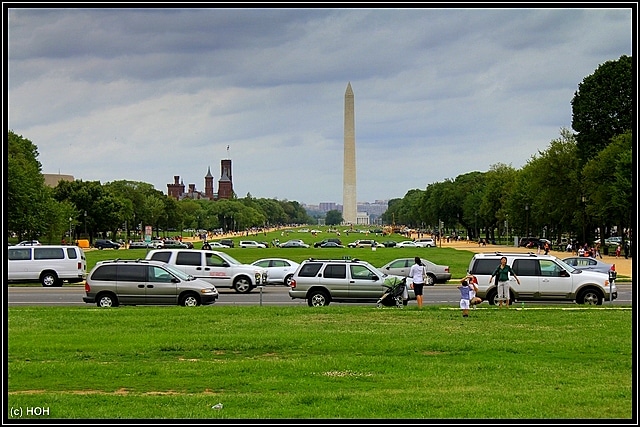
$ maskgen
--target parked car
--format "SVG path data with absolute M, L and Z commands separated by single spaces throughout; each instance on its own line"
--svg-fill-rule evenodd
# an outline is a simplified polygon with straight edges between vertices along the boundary
M 218 240 L 219 243 L 226 246 L 230 248 L 234 248 L 234 243 L 232 239 L 222 239 Z
M 94 247 L 100 250 L 107 248 L 118 249 L 120 248 L 120 244 L 107 239 L 97 239 L 94 243 Z
M 265 258 L 254 261 L 251 265 L 262 268 L 267 271 L 267 284 L 283 284 L 289 286 L 292 277 L 300 264 L 292 260 L 281 258 Z
M 163 248 L 169 249 L 176 248 L 189 248 L 188 245 L 178 240 L 169 239 L 165 239 L 163 244 Z
M 421 247 L 436 247 L 436 244 L 433 238 L 421 238 L 416 240 L 415 241 L 416 246 Z
M 86 276 L 86 259 L 84 251 L 79 246 L 57 245 L 45 245 L 31 246 L 24 245 L 20 246 L 9 246 L 7 254 L 7 283 L 19 283 L 40 282 L 43 287 L 62 286 L 64 281 L 71 283 L 77 283 L 83 281 Z
M 320 260 L 310 259 L 302 262 L 296 271 L 290 283 L 289 295 L 293 299 L 306 299 L 309 307 L 326 306 L 333 302 L 370 302 L 375 303 L 390 289 L 384 286 L 385 279 L 392 277 L 402 280 L 399 276 L 390 276 L 379 270 L 368 262 L 357 260 Z M 409 290 L 409 299 L 415 299 L 413 290 Z
M 322 248 L 344 248 L 344 245 L 340 244 L 337 243 L 332 241 L 322 243 L 319 247 Z
M 592 257 L 581 257 L 577 256 L 575 257 L 568 257 L 563 259 L 564 262 L 575 268 L 580 270 L 595 271 L 607 274 L 609 273 L 613 266 L 613 264 L 606 263 L 602 261 Z
M 153 241 L 152 239 L 149 245 L 150 247 L 155 249 L 159 249 L 164 247 L 164 242 L 163 240 L 155 239 Z
M 417 248 L 418 246 L 415 242 L 411 241 L 400 241 L 402 242 L 398 242 L 395 247 L 398 248 L 407 248 L 405 247 L 413 248 Z
M 239 243 L 239 247 L 242 248 L 264 248 L 268 247 L 264 244 L 256 241 L 246 240 L 241 240 Z
M 240 293 L 249 293 L 257 286 L 267 281 L 267 271 L 257 267 L 240 262 L 225 252 L 219 251 L 180 249 L 159 249 L 148 252 L 145 259 L 165 262 L 188 274 L 206 281 L 214 285 L 218 288 L 231 288 Z
M 211 249 L 215 250 L 222 249 L 229 249 L 230 247 L 221 243 L 217 241 L 208 241 L 210 242 L 205 242 L 203 245 L 203 250 L 204 248 L 205 250 L 204 244 L 205 245 L 208 245 L 208 248 L 206 248 L 207 249 Z
M 357 240 L 353 242 L 348 244 L 347 246 L 351 248 L 360 248 L 383 247 L 385 246 L 380 243 L 379 243 L 374 240 Z
M 536 248 L 540 246 L 540 240 L 542 239 L 535 237 L 524 237 L 520 239 L 519 244 L 520 247 Z
M 314 243 L 314 247 L 318 248 L 319 247 L 325 243 L 329 242 L 333 242 L 339 245 L 342 245 L 342 241 L 338 238 L 326 238 L 322 240 Z
M 450 271 L 449 266 L 436 264 L 424 258 L 421 258 L 422 263 L 424 264 L 427 272 L 427 276 L 424 283 L 428 286 L 433 286 L 437 283 L 444 283 L 451 279 L 452 275 Z M 381 267 L 380 270 L 386 274 L 394 275 L 408 278 L 411 267 L 415 262 L 415 258 L 406 258 L 399 258 L 391 261 Z
M 129 249 L 151 248 L 150 243 L 148 243 L 144 241 L 134 241 L 129 244 Z
M 17 246 L 39 246 L 42 244 L 37 240 L 29 240 L 27 241 L 22 241 L 17 244 Z
M 214 303 L 219 296 L 215 286 L 203 280 L 195 278 L 163 262 L 147 260 L 109 260 L 98 262 L 87 277 L 85 285 L 85 295 L 82 300 L 87 303 L 95 304 L 99 307 L 116 307 L 120 305 L 171 305 L 196 306 Z
M 397 244 L 397 242 L 395 241 L 384 241 L 382 243 L 384 247 L 395 247 Z
M 519 301 L 574 301 L 578 304 L 595 305 L 602 305 L 603 300 L 616 299 L 618 295 L 616 284 L 609 283 L 608 275 L 599 272 L 578 270 L 554 256 L 531 253 L 505 253 L 496 252 L 474 254 L 467 270 L 478 278 L 478 289 L 477 296 L 488 301 L 492 306 L 497 303 L 497 290 L 495 280 L 490 284 L 489 279 L 503 256 L 507 258 L 507 265 L 512 267 L 520 281 L 519 285 L 514 281 L 510 291 L 510 304 Z
M 280 248 L 309 248 L 309 245 L 305 243 L 300 241 L 291 240 L 279 245 Z

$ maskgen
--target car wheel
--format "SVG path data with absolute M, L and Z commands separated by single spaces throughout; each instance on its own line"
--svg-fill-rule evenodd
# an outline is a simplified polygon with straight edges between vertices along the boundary
M 312 307 L 316 307 L 327 306 L 330 304 L 330 298 L 328 294 L 324 291 L 320 290 L 314 290 L 309 293 L 308 298 L 308 306 Z
M 602 305 L 603 298 L 596 290 L 588 289 L 580 292 L 576 301 L 578 304 L 593 305 Z
M 96 306 L 103 308 L 117 307 L 119 304 L 116 296 L 110 293 L 104 293 L 99 296 L 96 302 Z
M 436 279 L 435 275 L 428 273 L 426 278 L 425 279 L 425 285 L 428 286 L 434 286 L 436 281 Z
M 250 280 L 246 277 L 238 277 L 234 283 L 234 288 L 236 292 L 241 293 L 249 293 L 252 289 L 252 284 Z
M 289 274 L 291 275 L 287 275 L 284 279 L 284 283 L 285 285 L 290 287 L 291 282 L 292 280 L 293 274 Z
M 180 304 L 181 306 L 190 307 L 200 306 L 200 301 L 197 295 L 193 293 L 187 293 L 187 294 L 181 297 Z
M 52 272 L 45 272 L 41 275 L 40 280 L 43 287 L 49 287 L 56 286 L 59 281 L 57 276 L 56 273 Z
M 487 302 L 491 305 L 498 305 L 499 303 L 498 299 L 497 298 L 497 289 L 494 288 L 487 293 L 487 299 L 486 297 Z

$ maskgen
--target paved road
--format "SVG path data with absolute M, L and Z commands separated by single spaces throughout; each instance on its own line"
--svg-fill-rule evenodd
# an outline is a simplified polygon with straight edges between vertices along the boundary
M 21 287 L 8 287 L 8 306 L 36 306 L 40 305 L 57 306 L 82 306 L 91 307 L 95 306 L 83 302 L 84 290 L 83 286 L 72 285 L 53 288 L 47 288 L 35 286 Z M 220 296 L 215 305 L 299 305 L 306 306 L 306 300 L 292 300 L 288 294 L 288 287 L 282 286 L 265 286 L 261 292 L 258 288 L 248 294 L 239 294 L 232 290 L 224 289 L 219 289 Z M 425 287 L 424 304 L 449 304 L 457 306 L 459 299 L 459 292 L 454 285 L 437 285 L 433 287 Z M 611 304 L 618 306 L 632 304 L 632 283 L 618 284 L 618 298 L 611 303 L 605 301 L 604 306 Z M 375 303 L 360 303 L 360 305 L 375 305 Z M 409 305 L 415 305 L 415 301 L 411 301 Z M 569 304 L 564 301 L 558 304 Z M 534 302 L 525 304 L 540 304 Z M 485 302 L 482 306 L 489 306 Z M 342 303 L 332 303 L 338 305 Z

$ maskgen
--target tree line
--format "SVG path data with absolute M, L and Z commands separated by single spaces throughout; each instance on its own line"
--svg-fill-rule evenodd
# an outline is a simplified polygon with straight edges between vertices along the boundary
M 296 201 L 254 198 L 249 194 L 245 197 L 219 200 L 189 199 L 177 200 L 157 190 L 149 183 L 121 180 L 102 184 L 98 181 L 61 181 L 53 188 L 46 185 L 38 157 L 37 147 L 28 139 L 9 131 L 8 135 L 7 228 L 10 234 L 15 233 L 18 239 L 42 239 L 49 243 L 57 243 L 67 234 L 73 242 L 80 237 L 92 240 L 96 237 L 115 236 L 119 233 L 125 233 L 128 239 L 133 235 L 144 233 L 143 226 L 152 225 L 154 235 L 158 235 L 159 231 L 191 229 L 198 230 L 244 231 L 248 229 L 293 224 L 305 224 L 311 221 L 304 208 Z
M 560 136 L 551 142 L 546 150 L 533 155 L 520 170 L 501 163 L 491 166 L 487 172 L 474 171 L 428 185 L 424 190 L 410 189 L 403 198 L 390 200 L 388 209 L 382 217 L 386 224 L 401 224 L 433 231 L 458 231 L 475 240 L 481 238 L 491 241 L 501 236 L 530 236 L 544 237 L 554 241 L 568 235 L 584 244 L 598 237 L 606 238 L 615 231 L 626 239 L 632 239 L 635 209 L 632 170 L 632 128 L 634 115 L 633 76 L 632 57 L 623 55 L 617 61 L 608 61 L 600 65 L 596 71 L 581 82 L 571 101 L 573 132 L 566 128 L 560 129 Z
M 591 241 L 600 229 L 606 238 L 613 230 L 626 231 L 631 238 L 634 208 L 632 180 L 632 129 L 634 110 L 632 57 L 623 55 L 617 61 L 607 61 L 581 82 L 571 101 L 573 132 L 563 127 L 558 138 L 550 142 L 548 149 L 532 156 L 525 166 L 518 170 L 501 163 L 492 165 L 487 172 L 474 171 L 428 185 L 425 189 L 410 189 L 402 199 L 392 199 L 382 219 L 385 224 L 401 224 L 414 228 L 463 232 L 473 240 L 482 236 L 488 240 L 507 235 L 534 235 L 554 240 L 568 234 L 581 241 Z M 73 241 L 81 235 L 91 239 L 124 230 L 128 237 L 147 225 L 164 230 L 196 229 L 234 231 L 289 224 L 308 224 L 314 221 L 297 201 L 292 201 L 247 197 L 216 201 L 187 199 L 177 200 L 161 192 L 148 183 L 122 180 L 102 184 L 98 181 L 61 181 L 52 189 L 45 184 L 36 144 L 9 130 L 7 172 L 7 231 L 22 240 L 45 237 L 53 244 L 70 231 Z

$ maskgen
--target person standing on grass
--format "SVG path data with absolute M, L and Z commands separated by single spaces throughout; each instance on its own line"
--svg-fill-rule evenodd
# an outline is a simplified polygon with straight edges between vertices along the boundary
M 461 297 L 459 305 L 462 311 L 462 317 L 468 317 L 470 304 L 470 287 L 468 282 L 465 277 L 462 281 L 461 285 L 457 287 L 460 291 Z
M 419 309 L 421 309 L 423 305 L 423 297 L 424 279 L 426 275 L 426 271 L 420 257 L 414 257 L 414 264 L 411 268 L 409 273 L 409 277 L 411 277 L 413 282 L 412 287 L 414 289 L 414 293 L 416 297 L 416 301 Z
M 496 267 L 490 278 L 489 282 L 490 284 L 495 276 L 497 281 L 499 308 L 502 308 L 504 301 L 508 309 L 509 308 L 510 298 L 509 273 L 513 276 L 519 285 L 520 285 L 519 279 L 511 267 L 507 265 L 507 258 L 503 256 L 500 261 L 500 265 Z

